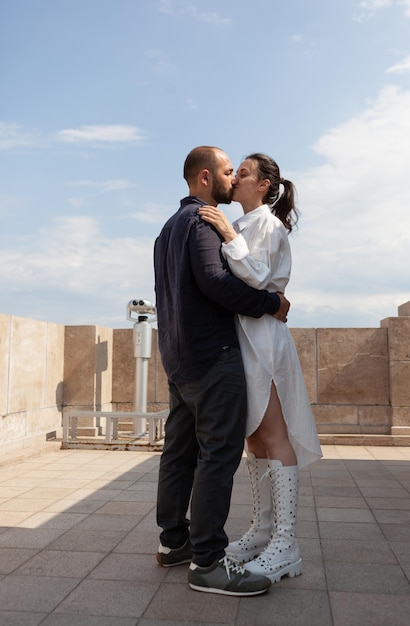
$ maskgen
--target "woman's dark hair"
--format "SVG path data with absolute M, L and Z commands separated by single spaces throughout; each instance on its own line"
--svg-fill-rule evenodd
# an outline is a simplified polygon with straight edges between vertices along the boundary
M 270 185 L 266 194 L 263 200 L 271 209 L 272 213 L 280 219 L 290 233 L 298 220 L 299 215 L 295 205 L 296 195 L 296 189 L 292 182 L 281 178 L 279 167 L 274 159 L 262 153 L 252 153 L 245 158 L 252 160 L 256 163 L 258 176 L 262 180 L 269 180 Z M 280 195 L 280 184 L 284 186 L 284 191 Z

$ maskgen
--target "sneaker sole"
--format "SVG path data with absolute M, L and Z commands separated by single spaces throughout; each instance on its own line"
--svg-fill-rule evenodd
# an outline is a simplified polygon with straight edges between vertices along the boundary
M 259 590 L 255 591 L 245 592 L 240 591 L 238 592 L 221 589 L 205 587 L 189 583 L 189 587 L 194 590 L 202 592 L 211 593 L 222 595 L 237 596 L 249 596 L 260 595 L 268 591 L 269 587 Z
M 191 557 L 183 560 L 171 563 L 164 563 L 161 558 L 163 554 L 157 553 L 156 558 L 157 561 L 160 566 L 165 567 L 172 567 L 190 563 L 191 561 Z

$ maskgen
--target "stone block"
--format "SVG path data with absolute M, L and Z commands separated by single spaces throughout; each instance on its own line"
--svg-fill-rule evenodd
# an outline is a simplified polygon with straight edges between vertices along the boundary
M 388 330 L 388 341 L 389 357 L 390 361 L 410 361 L 410 317 L 402 317 L 398 318 L 387 318 L 381 322 L 382 326 Z
M 291 332 L 298 354 L 305 382 L 308 394 L 311 402 L 317 402 L 317 374 L 316 361 L 317 357 L 316 350 L 316 329 L 298 328 L 291 328 Z
M 63 325 L 47 323 L 47 344 L 46 348 L 47 352 L 45 384 L 43 406 L 48 407 L 56 406 L 61 412 L 63 401 L 63 388 L 64 366 L 64 341 L 65 329 Z
M 390 410 L 392 411 L 391 418 L 391 422 L 392 426 L 399 427 L 403 427 L 407 426 L 410 427 L 410 406 L 395 406 Z
M 10 341 L 10 334 L 11 316 L 0 314 L 0 416 L 7 414 L 8 402 L 9 376 Z
M 318 424 L 317 431 L 319 435 L 326 434 L 344 434 L 355 435 L 360 434 L 360 425 L 350 425 L 347 427 L 343 424 Z
M 11 441 L 24 438 L 26 434 L 26 412 L 19 413 L 5 414 L 0 417 L 0 442 Z
M 134 356 L 133 341 L 133 329 L 115 329 L 114 333 L 113 348 L 113 377 L 112 396 L 115 410 L 122 411 L 134 411 L 135 378 L 136 360 Z M 162 410 L 162 404 L 168 403 L 168 392 L 167 379 L 163 369 L 158 348 L 157 331 L 154 327 L 152 334 L 151 357 L 148 362 L 147 403 L 147 410 Z M 152 407 L 159 405 L 156 409 Z
M 63 400 L 65 406 L 73 406 L 78 405 L 93 406 L 94 402 L 94 384 L 95 362 L 95 326 L 66 326 L 65 331 L 65 356 Z
M 112 392 L 112 401 L 118 411 L 125 410 L 133 410 L 134 396 L 135 366 L 135 362 L 133 344 L 133 329 L 115 329 L 113 333 L 113 369 Z M 121 404 L 129 404 L 129 409 L 121 408 Z
M 391 429 L 390 425 L 382 425 L 384 424 L 376 425 L 369 425 L 363 424 L 365 425 L 360 425 L 360 433 L 366 434 L 383 435 L 390 435 L 391 431 Z
M 47 433 L 55 431 L 60 434 L 62 424 L 61 415 L 55 406 L 47 407 L 27 412 L 26 421 L 26 436 L 30 437 L 44 432 L 44 439 Z
M 398 307 L 398 314 L 400 317 L 403 316 L 410 316 L 410 301 L 404 303 Z
M 167 405 L 169 401 L 168 380 L 165 372 L 163 368 L 158 345 L 158 333 L 156 329 L 153 330 L 152 349 L 152 362 L 153 370 L 152 380 L 154 381 L 154 385 L 152 389 L 152 395 L 149 395 L 149 400 L 160 405 L 166 404 Z
M 345 432 L 351 432 L 349 427 L 356 427 L 358 424 L 358 415 L 357 406 L 351 405 L 338 406 L 336 405 L 312 405 L 312 410 L 317 426 L 322 425 L 330 426 L 331 425 L 344 425 Z
M 391 403 L 392 407 L 399 406 L 410 406 L 410 361 L 406 362 L 401 362 L 393 361 L 390 365 L 390 376 L 391 398 Z
M 358 418 L 359 424 L 363 427 L 386 427 L 386 432 L 389 432 L 391 421 L 391 407 L 387 405 L 385 406 L 366 406 L 358 406 Z M 369 433 L 369 430 L 365 431 Z
M 111 407 L 112 399 L 112 378 L 113 356 L 113 329 L 96 325 L 95 330 L 95 410 L 108 410 L 103 407 Z
M 65 357 L 63 399 L 65 406 L 83 406 L 92 408 L 96 410 L 102 410 L 104 406 L 111 405 L 112 393 L 111 375 L 112 369 L 112 329 L 97 326 L 65 326 Z
M 134 410 L 134 403 L 133 401 L 131 402 L 113 402 L 112 405 L 112 411 L 117 412 L 133 412 Z M 152 410 L 149 407 L 148 410 Z
M 9 364 L 10 369 L 8 403 L 8 413 L 16 413 L 42 407 L 45 387 L 47 356 L 47 323 L 35 320 L 17 317 L 11 317 L 10 355 Z
M 395 445 L 410 445 L 410 425 L 407 425 L 403 426 L 392 426 L 391 429 L 391 435 L 402 437 L 409 437 L 409 442 L 407 443 L 403 442 Z
M 323 404 L 354 404 L 358 405 L 369 404 L 389 404 L 389 397 L 388 359 L 387 348 L 387 329 L 373 329 L 355 328 L 339 329 L 317 329 L 318 353 L 318 403 Z

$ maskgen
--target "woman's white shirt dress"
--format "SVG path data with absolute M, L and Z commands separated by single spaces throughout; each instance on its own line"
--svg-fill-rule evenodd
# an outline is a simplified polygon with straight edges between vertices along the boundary
M 303 468 L 322 456 L 319 440 L 296 348 L 288 326 L 270 315 L 265 315 L 258 319 L 237 315 L 236 321 L 247 383 L 248 408 L 246 437 L 252 434 L 258 427 L 266 411 L 270 395 L 272 380 L 276 387 L 288 431 L 289 438 L 296 454 L 299 468 Z M 253 287 L 271 292 L 284 292 L 290 276 L 291 266 L 291 254 L 287 230 L 279 219 L 273 215 L 266 204 L 244 215 L 232 224 L 239 234 L 232 242 L 222 244 L 222 251 L 234 275 Z

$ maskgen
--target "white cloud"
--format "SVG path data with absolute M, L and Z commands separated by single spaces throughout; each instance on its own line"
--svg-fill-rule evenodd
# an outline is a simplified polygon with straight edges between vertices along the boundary
M 145 54 L 148 59 L 150 67 L 152 70 L 158 73 L 172 73 L 175 69 L 174 65 L 169 61 L 167 57 L 161 49 L 155 49 L 151 48 L 151 49 L 146 50 Z
M 42 139 L 39 133 L 35 130 L 26 130 L 19 124 L 12 122 L 0 122 L 0 149 L 9 149 L 33 146 L 40 143 Z
M 71 182 L 69 186 L 89 188 L 96 190 L 99 193 L 104 193 L 108 191 L 113 191 L 127 189 L 135 187 L 135 184 L 123 179 L 114 179 L 106 181 L 80 180 Z
M 172 0 L 159 0 L 159 6 L 158 4 L 159 10 L 160 12 L 168 14 L 172 14 L 173 12 L 173 4 Z
M 105 143 L 140 143 L 143 138 L 142 132 L 138 127 L 127 125 L 86 125 L 76 129 L 64 129 L 56 132 L 56 140 L 66 143 L 92 143 L 96 144 Z
M 41 303 L 45 312 L 49 303 L 54 315 L 61 314 L 61 319 L 50 320 L 50 314 L 44 319 L 64 323 L 67 316 L 63 308 L 72 307 L 81 302 L 81 309 L 78 320 L 71 323 L 92 323 L 125 326 L 125 307 L 130 298 L 137 296 L 154 299 L 152 260 L 153 239 L 140 237 L 108 238 L 102 234 L 97 220 L 89 217 L 62 217 L 55 219 L 49 227 L 42 229 L 23 242 L 0 251 L 0 291 L 5 294 L 12 294 L 14 306 L 12 314 L 36 318 L 42 315 L 37 311 L 30 311 L 31 294 L 35 294 L 34 302 Z M 15 303 L 21 301 L 21 310 L 16 310 Z M 7 309 L 5 300 L 2 305 Z M 138 285 L 138 294 L 134 293 Z
M 213 12 L 202 11 L 197 8 L 193 3 L 187 2 L 185 6 L 185 11 L 195 20 L 216 25 L 226 25 L 231 23 L 232 19 L 222 17 L 219 13 Z
M 170 15 L 175 15 L 178 9 L 180 13 L 187 14 L 195 20 L 216 25 L 225 25 L 231 23 L 231 18 L 222 17 L 219 13 L 211 11 L 205 11 L 199 10 L 195 4 L 189 0 L 159 0 L 158 6 L 158 10 L 162 13 Z
M 88 180 L 75 181 L 69 184 L 75 188 L 85 189 L 89 191 L 79 196 L 74 196 L 69 198 L 69 204 L 75 208 L 79 208 L 84 206 L 92 199 L 108 193 L 127 190 L 135 187 L 135 184 L 126 180 L 118 179 L 112 179 L 114 180 L 102 181 L 100 182 Z
M 196 101 L 190 98 L 186 100 L 186 104 L 188 109 L 191 110 L 196 110 L 198 107 L 198 105 Z
M 354 20 L 361 21 L 374 15 L 379 11 L 394 6 L 403 7 L 406 16 L 410 17 L 410 0 L 364 0 L 358 3 L 358 7 L 360 11 L 355 17 Z
M 408 169 L 410 158 L 410 93 L 389 85 L 382 90 L 376 99 L 358 116 L 321 136 L 312 148 L 323 158 L 323 164 L 293 176 L 298 189 L 302 214 L 300 229 L 291 240 L 295 260 L 290 289 L 297 293 L 297 306 L 303 318 L 304 310 L 316 311 L 316 318 L 322 320 L 321 325 L 346 325 L 349 309 L 357 320 L 373 318 L 376 325 L 382 317 L 396 314 L 396 306 L 410 299 L 410 289 L 408 276 L 410 241 L 410 191 Z
M 138 221 L 146 223 L 159 224 L 164 224 L 167 219 L 172 215 L 175 210 L 175 207 L 164 206 L 164 205 L 151 204 L 146 206 L 143 211 L 138 211 L 130 214 L 127 216 Z
M 395 4 L 400 4 L 404 3 L 400 0 L 364 0 L 359 3 L 359 7 L 368 10 L 379 10 L 391 6 Z
M 83 126 L 77 129 L 63 129 L 53 134 L 48 136 L 43 132 L 36 129 L 32 130 L 27 130 L 20 125 L 14 122 L 0 122 L 0 149 L 30 148 L 47 147 L 54 141 L 67 144 L 87 144 L 92 146 L 106 144 L 131 144 L 142 143 L 144 138 L 144 134 L 142 130 L 134 126 L 128 125 L 89 125 Z
M 390 67 L 386 70 L 386 73 L 398 74 L 402 74 L 409 73 L 410 71 L 410 55 L 404 59 L 400 62 Z
M 326 160 L 328 169 L 335 171 L 335 178 L 332 182 L 345 189 L 369 180 L 375 185 L 376 196 L 380 193 L 380 185 L 385 186 L 391 184 L 392 178 L 401 176 L 408 171 L 410 120 L 408 113 L 410 105 L 410 93 L 391 85 L 382 89 L 378 96 L 363 113 L 322 136 L 312 148 Z M 407 156 L 407 163 L 402 161 L 403 156 Z
M 11 214 L 17 211 L 23 205 L 23 200 L 21 196 L 12 195 L 8 194 L 0 194 L 0 216 L 6 216 Z

